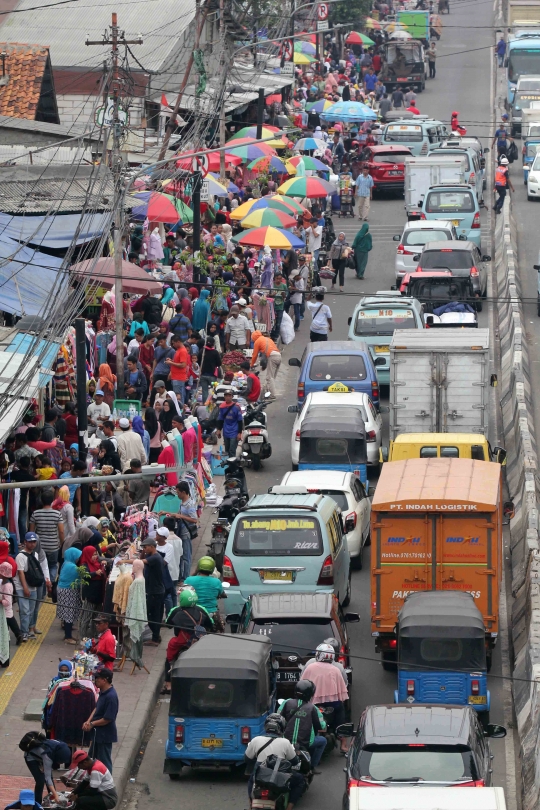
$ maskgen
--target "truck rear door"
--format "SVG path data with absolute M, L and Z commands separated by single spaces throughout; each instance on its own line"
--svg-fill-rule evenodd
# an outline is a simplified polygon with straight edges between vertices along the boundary
M 391 355 L 391 372 L 390 398 L 392 413 L 392 438 L 401 433 L 424 433 L 437 432 L 436 388 L 434 383 L 436 370 L 436 356 L 428 352 L 411 353 L 403 354 L 396 352 Z
M 441 396 L 440 421 L 439 432 L 487 433 L 487 422 L 486 405 L 488 393 L 486 389 L 487 372 L 486 368 L 487 356 L 484 352 L 462 354 L 456 353 L 440 354 L 439 381 Z

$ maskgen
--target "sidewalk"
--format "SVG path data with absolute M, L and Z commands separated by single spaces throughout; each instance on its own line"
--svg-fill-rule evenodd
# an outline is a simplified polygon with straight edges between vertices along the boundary
M 64 643 L 60 622 L 56 620 L 56 606 L 50 603 L 42 604 L 37 624 L 43 635 L 16 648 L 12 639 L 10 667 L 0 670 L 0 737 L 2 741 L 0 761 L 0 810 L 9 803 L 17 800 L 21 788 L 33 788 L 34 784 L 17 743 L 27 731 L 41 729 L 39 720 L 24 720 L 30 701 L 38 702 L 32 708 L 32 716 L 37 717 L 36 709 L 45 698 L 48 683 L 57 672 L 58 662 L 65 658 L 71 658 L 77 648 Z M 155 706 L 162 685 L 165 651 L 171 632 L 162 631 L 163 642 L 159 648 L 143 647 L 144 662 L 150 673 L 138 670 L 131 676 L 132 663 L 127 659 L 122 673 L 115 671 L 113 683 L 118 693 L 120 706 L 117 723 L 119 741 L 113 747 L 113 776 L 121 798 L 151 714 Z M 202 513 L 199 535 L 193 545 L 192 571 L 199 558 L 205 554 L 214 518 L 213 507 L 206 507 Z M 216 478 L 216 486 L 219 493 L 221 489 L 222 478 Z

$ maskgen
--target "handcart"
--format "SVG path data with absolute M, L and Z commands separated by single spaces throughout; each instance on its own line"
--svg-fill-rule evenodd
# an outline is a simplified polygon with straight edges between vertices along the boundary
M 350 215 L 354 218 L 354 188 L 352 175 L 348 173 L 343 173 L 339 175 L 339 184 L 340 204 L 339 217 Z

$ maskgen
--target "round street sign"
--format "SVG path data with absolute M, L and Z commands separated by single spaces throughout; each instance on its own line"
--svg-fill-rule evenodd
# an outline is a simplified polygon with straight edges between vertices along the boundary
M 200 155 L 192 158 L 192 171 L 201 171 L 204 177 L 207 174 L 209 169 L 209 161 L 207 155 Z
M 319 20 L 326 20 L 328 17 L 329 12 L 328 5 L 325 3 L 319 3 L 317 11 L 317 15 Z
M 285 39 L 282 44 L 284 60 L 286 61 L 290 61 L 293 59 L 294 51 L 294 44 L 292 39 Z

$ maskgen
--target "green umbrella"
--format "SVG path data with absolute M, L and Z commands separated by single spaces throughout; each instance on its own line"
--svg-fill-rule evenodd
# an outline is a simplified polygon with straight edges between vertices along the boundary
M 165 194 L 164 196 L 168 198 L 172 203 L 176 209 L 178 213 L 180 219 L 185 223 L 193 223 L 193 212 L 186 203 L 182 199 L 178 199 L 171 195 Z

